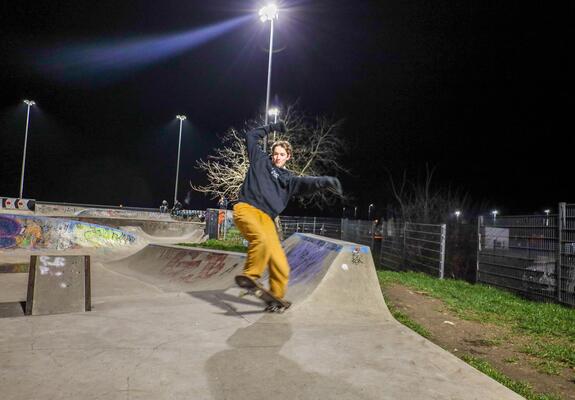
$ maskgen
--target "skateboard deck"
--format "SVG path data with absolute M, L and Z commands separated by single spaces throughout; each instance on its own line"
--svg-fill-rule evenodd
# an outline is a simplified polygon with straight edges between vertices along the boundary
M 283 312 L 291 306 L 291 303 L 275 296 L 260 284 L 251 278 L 243 275 L 239 275 L 235 277 L 235 281 L 238 286 L 246 290 L 248 294 L 252 295 L 264 301 L 267 305 L 266 311 L 275 312 Z

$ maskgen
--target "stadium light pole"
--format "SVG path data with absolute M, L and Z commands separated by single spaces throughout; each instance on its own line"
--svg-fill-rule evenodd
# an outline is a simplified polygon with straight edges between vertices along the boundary
M 267 125 L 269 120 L 268 118 L 269 102 L 270 93 L 271 73 L 272 63 L 273 43 L 274 23 L 274 19 L 278 19 L 278 7 L 274 3 L 270 3 L 259 10 L 259 16 L 261 21 L 265 23 L 265 22 L 270 21 L 270 42 L 269 46 L 268 69 L 267 81 L 266 98 L 266 104 L 265 109 L 266 111 L 264 119 L 265 119 L 264 124 Z M 264 150 L 268 149 L 267 148 L 267 138 L 264 138 Z
M 25 129 L 25 140 L 24 144 L 23 159 L 21 171 L 21 180 L 20 185 L 19 198 L 23 198 L 23 191 L 24 179 L 25 167 L 26 157 L 27 145 L 27 141 L 29 126 L 30 111 L 31 107 L 36 104 L 34 101 L 25 99 L 24 102 L 27 106 L 26 128 Z
M 179 137 L 178 152 L 177 163 L 176 178 L 175 182 L 174 203 L 174 207 L 177 201 L 178 183 L 179 173 L 180 153 L 181 147 L 182 127 L 183 121 L 187 119 L 185 115 L 177 115 L 176 118 L 180 120 L 179 127 Z

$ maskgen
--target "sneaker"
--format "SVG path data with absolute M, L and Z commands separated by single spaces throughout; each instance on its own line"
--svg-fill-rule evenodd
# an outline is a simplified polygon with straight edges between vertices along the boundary
M 269 303 L 265 309 L 266 312 L 275 313 L 282 313 L 286 310 L 291 306 L 291 303 L 287 301 L 283 301 L 288 305 L 285 305 L 285 306 L 280 303 L 275 302 Z

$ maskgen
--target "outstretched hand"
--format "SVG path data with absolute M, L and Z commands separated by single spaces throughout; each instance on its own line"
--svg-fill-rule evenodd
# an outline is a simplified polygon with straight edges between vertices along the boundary
M 343 196 L 343 191 L 342 186 L 338 178 L 334 177 L 327 177 L 327 180 L 328 184 L 327 189 L 333 193 L 339 196 Z
M 285 122 L 280 120 L 277 123 L 273 123 L 269 125 L 270 131 L 274 131 L 282 133 L 285 133 L 287 130 Z

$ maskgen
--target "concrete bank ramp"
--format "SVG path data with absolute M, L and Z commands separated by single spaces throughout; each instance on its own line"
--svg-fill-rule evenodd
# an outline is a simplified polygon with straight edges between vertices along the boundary
M 293 272 L 287 297 L 295 303 L 285 314 L 265 314 L 256 298 L 238 296 L 239 290 L 233 286 L 233 276 L 241 271 L 245 256 L 237 253 L 204 251 L 173 246 L 152 245 L 123 260 L 102 264 L 95 263 L 93 273 L 94 311 L 88 313 L 19 318 L 0 318 L 0 350 L 2 354 L 0 391 L 6 399 L 222 399 L 290 400 L 295 399 L 521 399 L 517 395 L 395 321 L 389 313 L 381 293 L 369 248 L 316 236 L 296 234 L 284 243 Z
M 180 235 L 168 236 L 163 235 L 157 236 L 151 235 L 146 232 L 139 226 L 119 226 L 119 229 L 133 234 L 147 241 L 152 244 L 167 244 L 190 243 L 200 243 L 207 240 L 207 236 L 204 232 L 204 227 L 202 223 L 202 226 L 195 226 Z M 176 232 L 170 231 L 171 234 Z

